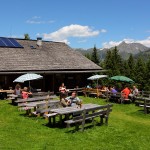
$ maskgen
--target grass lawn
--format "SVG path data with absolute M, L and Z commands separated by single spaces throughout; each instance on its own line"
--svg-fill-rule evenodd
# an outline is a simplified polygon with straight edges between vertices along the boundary
M 52 128 L 47 126 L 48 121 L 42 118 L 38 117 L 30 117 L 23 115 L 26 113 L 23 111 L 18 111 L 17 107 L 10 104 L 10 102 L 5 100 L 1 100 L 0 103 L 0 150 L 46 150 L 118 150 L 116 149 L 123 150 L 146 150 L 150 149 L 150 114 L 145 115 L 142 111 L 138 111 L 143 108 L 136 107 L 134 104 L 114 104 L 113 108 L 113 112 L 111 112 L 108 124 L 108 126 L 104 125 L 100 126 L 95 126 L 91 128 L 87 128 L 84 132 L 66 132 L 69 131 L 65 128 L 57 128 L 59 127 Z M 100 99 L 92 98 L 87 98 L 81 97 L 84 103 L 92 103 L 105 104 L 104 100 Z

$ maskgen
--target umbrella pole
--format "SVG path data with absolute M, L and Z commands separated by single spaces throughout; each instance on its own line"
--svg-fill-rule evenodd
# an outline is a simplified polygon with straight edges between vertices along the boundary
M 30 80 L 29 83 L 29 88 L 31 91 L 30 84 Z
M 98 87 L 98 78 L 97 81 L 97 98 L 99 96 Z

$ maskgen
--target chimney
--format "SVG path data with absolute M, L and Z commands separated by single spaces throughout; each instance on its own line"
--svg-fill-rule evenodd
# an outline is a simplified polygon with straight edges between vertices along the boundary
M 41 37 L 37 37 L 37 46 L 42 46 L 42 38 Z

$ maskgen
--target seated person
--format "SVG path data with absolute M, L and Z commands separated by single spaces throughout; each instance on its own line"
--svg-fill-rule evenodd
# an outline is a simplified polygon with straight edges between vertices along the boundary
M 129 88 L 128 87 L 127 85 L 121 92 L 122 94 L 122 98 L 124 99 L 128 99 L 128 97 L 131 92 Z
M 66 96 L 66 93 L 62 93 L 61 96 L 60 102 L 63 107 L 69 106 L 68 105 L 66 98 L 65 100 Z
M 112 87 L 111 86 L 110 91 L 113 95 L 116 95 L 117 91 L 114 87 Z
M 118 98 L 117 91 L 114 87 L 110 87 L 110 93 L 111 95 L 109 101 L 118 102 L 118 99 L 121 97 L 119 96 Z
M 22 92 L 22 98 L 24 99 L 26 99 L 30 96 L 28 95 L 32 95 L 32 93 L 30 92 L 28 92 L 28 88 L 26 87 L 25 86 Z
M 81 100 L 76 96 L 76 92 L 72 92 L 71 96 L 65 98 L 61 100 L 62 105 L 65 106 L 73 106 L 75 104 L 81 104 Z
M 129 95 L 130 98 L 134 101 L 136 97 L 139 93 L 138 88 L 137 90 L 136 86 L 133 86 L 133 90 L 132 91 Z
M 21 87 L 18 83 L 15 87 L 14 92 L 14 94 L 18 96 L 19 97 L 21 97 Z

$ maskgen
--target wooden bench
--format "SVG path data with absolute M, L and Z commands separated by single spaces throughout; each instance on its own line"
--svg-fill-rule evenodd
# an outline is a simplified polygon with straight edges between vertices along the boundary
M 123 104 L 121 103 L 125 104 L 129 104 L 131 101 L 132 100 L 128 98 L 124 98 L 123 94 L 119 92 L 115 93 L 109 92 L 108 91 L 107 98 L 106 97 L 107 101 L 119 103 Z
M 150 91 L 139 91 L 139 92 L 138 96 L 143 97 L 149 97 L 150 99 Z
M 119 92 L 115 93 L 109 92 L 107 94 L 107 98 L 108 100 L 107 101 L 113 102 L 117 102 L 118 104 L 120 97 L 121 99 L 121 93 Z
M 26 103 L 38 102 L 39 100 L 39 102 L 45 100 L 49 99 L 48 98 L 47 96 L 43 96 L 39 97 L 35 97 L 26 99 L 19 99 L 14 102 L 16 105 L 17 103 L 18 109 L 18 110 L 22 111 L 20 110 L 26 110 L 27 115 L 28 114 L 31 114 L 31 110 L 35 107 L 30 106 L 26 106 Z
M 71 124 L 75 124 L 76 129 L 80 129 L 79 128 L 80 123 L 82 126 L 81 131 L 85 130 L 84 129 L 86 119 L 87 120 L 91 120 L 92 118 L 92 123 L 94 123 L 94 118 L 99 117 L 100 117 L 100 124 L 103 124 L 103 120 L 105 117 L 105 123 L 107 126 L 108 122 L 109 115 L 112 110 L 112 108 L 110 108 L 114 105 L 110 104 L 108 104 L 106 105 L 97 107 L 97 108 L 86 109 L 82 110 L 76 114 L 78 115 L 76 116 L 72 116 L 74 117 L 70 120 L 66 120 L 65 123 L 66 123 L 68 128 L 69 128 Z
M 51 100 L 56 97 L 55 95 L 53 96 L 51 96 L 47 97 L 49 96 L 44 96 L 36 97 L 25 99 L 20 99 L 14 102 L 17 103 L 18 103 L 18 110 L 21 110 L 19 111 L 24 110 L 26 111 L 26 114 L 31 115 L 32 110 L 36 108 L 32 106 L 26 106 L 26 102 L 28 104 L 36 102 L 34 103 L 38 102 L 37 103 L 39 102 L 44 103 L 45 99 L 46 101 L 51 99 Z
M 47 100 L 57 98 L 57 96 L 55 95 L 51 96 L 40 96 L 39 98 L 39 96 L 31 98 L 25 99 L 20 99 L 15 101 L 15 103 L 19 104 L 20 103 L 29 102 L 33 102 Z
M 144 109 L 144 113 L 147 114 L 149 113 L 150 107 L 150 98 L 146 97 L 137 97 L 135 101 L 135 105 L 141 107 L 145 108 Z
M 51 125 L 52 123 L 52 117 L 53 119 L 53 124 L 55 124 L 55 115 L 56 117 L 57 113 L 50 113 L 46 114 L 46 112 L 43 117 L 44 117 L 50 121 L 47 123 Z
M 49 117 L 48 113 L 49 113 L 51 109 L 53 109 L 61 107 L 60 101 L 58 100 L 54 100 L 41 104 L 37 104 L 37 106 L 36 111 L 35 111 L 31 113 L 37 116 L 40 116 L 44 114 L 44 117 Z
M 139 106 L 144 104 L 144 101 L 142 97 L 136 97 L 135 100 L 135 106 Z
M 18 95 L 12 94 L 7 94 L 7 100 L 11 100 L 11 102 L 14 106 L 16 103 L 14 102 L 18 99 Z

